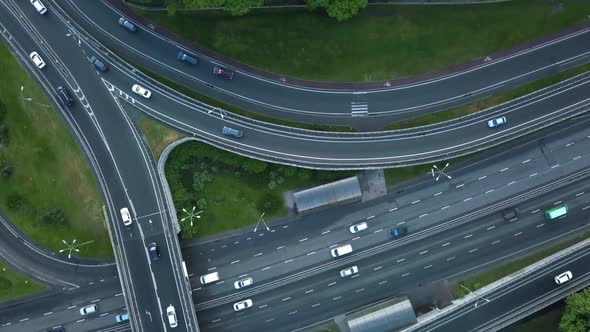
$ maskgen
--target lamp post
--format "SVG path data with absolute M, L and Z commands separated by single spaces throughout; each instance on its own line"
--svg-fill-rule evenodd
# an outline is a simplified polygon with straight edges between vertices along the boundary
M 193 224 L 193 218 L 199 219 L 201 218 L 200 214 L 204 211 L 202 210 L 195 213 L 196 212 L 194 212 L 196 208 L 193 206 L 191 211 L 190 212 L 184 208 L 181 210 L 187 214 L 188 215 L 180 220 L 183 221 L 187 219 L 190 219 L 190 225 L 192 228 Z
M 68 244 L 65 239 L 61 241 L 66 245 L 66 248 L 62 249 L 59 250 L 59 253 L 61 253 L 65 251 L 68 251 L 68 260 L 69 258 L 70 260 L 72 251 L 78 252 L 80 251 L 78 248 L 84 245 L 94 242 L 94 240 L 93 240 L 78 244 L 76 244 L 77 239 L 74 239 L 71 244 Z
M 486 302 L 487 303 L 491 302 L 490 301 L 490 300 L 484 297 L 480 296 L 476 293 L 472 291 L 468 288 L 465 286 L 461 284 L 458 285 L 460 286 L 472 294 L 475 295 L 476 299 L 475 303 L 474 308 L 477 308 L 478 306 L 478 302 L 480 298 Z
M 444 172 L 445 170 L 449 165 L 449 163 L 445 163 L 447 164 L 441 169 L 439 169 L 435 164 L 431 169 L 431 173 L 432 177 L 435 177 L 435 181 L 438 181 L 441 176 L 444 176 L 448 178 L 449 180 L 453 178 L 452 177 Z
M 270 229 L 266 223 L 265 222 L 263 218 L 263 216 L 266 214 L 264 213 L 266 212 L 262 213 L 254 229 L 254 232 L 256 232 L 258 227 L 261 222 L 262 222 L 267 230 L 268 231 L 270 231 Z
M 51 106 L 47 105 L 33 101 L 34 100 L 30 97 L 26 97 L 26 99 L 23 95 L 24 87 L 24 85 L 21 85 L 20 88 L 20 95 L 22 100 L 30 102 L 34 104 L 48 108 Z

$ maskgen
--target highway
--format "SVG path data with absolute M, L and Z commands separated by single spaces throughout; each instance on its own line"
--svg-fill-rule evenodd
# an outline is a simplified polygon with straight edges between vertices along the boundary
M 136 62 L 141 66 L 202 93 L 245 109 L 274 117 L 313 123 L 340 124 L 377 129 L 385 123 L 458 106 L 519 85 L 588 61 L 590 30 L 581 27 L 567 36 L 545 41 L 529 49 L 520 48 L 496 61 L 485 61 L 483 56 L 478 67 L 461 70 L 456 68 L 445 71 L 441 77 L 430 77 L 414 83 L 411 79 L 400 85 L 394 81 L 367 85 L 353 84 L 345 85 L 344 90 L 333 84 L 323 88 L 311 88 L 289 83 L 296 82 L 288 78 L 265 79 L 260 71 L 196 46 L 189 53 L 201 52 L 197 57 L 202 61 L 193 67 L 175 59 L 179 49 L 186 50 L 189 43 L 180 39 L 171 40 L 157 33 L 163 30 L 159 27 L 154 27 L 155 32 L 148 28 L 149 23 L 128 9 L 118 0 L 84 0 L 66 2 L 74 9 L 68 11 L 83 27 L 108 48 Z M 212 75 L 212 68 L 221 62 L 228 62 L 237 67 L 237 75 L 232 81 L 226 81 Z M 137 33 L 129 33 L 116 24 L 120 16 L 130 17 L 132 22 L 144 24 Z M 367 112 L 368 116 L 352 117 L 352 111 Z M 124 10 L 126 15 L 118 11 L 113 8 Z
M 41 17 L 26 3 L 7 1 L 0 5 L 0 19 L 3 39 L 47 92 L 59 85 L 66 85 L 77 98 L 73 107 L 60 113 L 75 135 L 88 157 L 102 192 L 125 297 L 125 305 L 131 313 L 133 327 L 143 331 L 168 330 L 163 311 L 168 304 L 175 305 L 180 325 L 175 331 L 195 330 L 192 304 L 180 270 L 181 257 L 176 235 L 171 227 L 172 207 L 166 206 L 151 156 L 132 122 L 138 109 L 220 148 L 265 160 L 313 168 L 360 169 L 407 165 L 440 160 L 488 148 L 522 136 L 552 124 L 588 112 L 588 76 L 583 76 L 483 113 L 431 127 L 396 132 L 324 133 L 260 123 L 233 115 L 222 118 L 210 109 L 146 79 L 112 56 L 108 57 L 112 69 L 105 74 L 95 71 L 88 62 L 88 56 L 104 53 L 103 47 L 82 31 L 57 7 L 50 4 L 48 17 Z M 407 191 L 373 203 L 372 212 L 353 205 L 332 227 L 329 218 L 307 229 L 295 228 L 259 236 L 257 248 L 248 247 L 230 260 L 212 254 L 213 262 L 228 279 L 234 280 L 248 268 L 264 284 L 239 292 L 232 291 L 230 282 L 199 289 L 195 279 L 212 265 L 200 265 L 198 260 L 189 261 L 194 300 L 203 328 L 211 331 L 227 329 L 295 329 L 387 296 L 428 283 L 441 276 L 454 277 L 474 269 L 474 259 L 489 263 L 516 250 L 530 250 L 540 238 L 549 243 L 584 228 L 579 219 L 588 203 L 586 181 L 557 190 L 553 186 L 527 192 L 542 177 L 561 178 L 588 165 L 589 134 L 575 136 L 572 130 L 552 143 L 542 143 L 537 148 L 502 161 L 478 165 L 479 169 L 468 178 L 454 177 L 454 181 L 416 187 L 430 191 Z M 44 309 L 48 302 L 26 316 L 39 316 L 45 328 L 62 321 L 75 331 L 107 326 L 114 313 L 122 311 L 121 290 L 110 280 L 101 293 L 99 316 L 80 321 L 77 309 L 97 299 L 89 296 L 94 287 L 78 289 L 80 296 L 71 304 L 64 303 L 67 293 L 55 296 L 53 308 Z M 565 198 L 573 209 L 567 223 L 555 233 L 543 231 L 554 225 L 541 222 L 541 209 Z M 498 209 L 514 201 L 499 203 L 498 197 L 513 197 L 526 214 L 517 222 L 508 224 L 499 217 Z M 23 311 L 13 310 L 2 316 L 6 331 L 32 327 L 40 320 L 19 316 Z M 348 258 L 331 260 L 327 247 L 343 240 L 354 241 L 355 253 Z M 391 216 L 410 227 L 411 234 L 399 241 L 388 241 L 385 234 L 392 225 Z M 372 216 L 371 229 L 356 239 L 346 232 L 346 225 Z M 226 123 L 245 130 L 246 136 L 239 142 L 222 136 L 220 128 Z M 345 284 L 338 274 L 339 269 L 357 263 L 362 273 Z M 140 100 L 129 91 L 135 81 L 155 92 L 150 100 Z M 508 114 L 509 124 L 496 130 L 488 130 L 484 123 L 489 117 Z M 230 304 L 250 295 L 256 306 L 236 315 Z M 26 56 L 35 49 L 49 62 L 41 73 Z M 155 262 L 150 261 L 145 246 L 153 240 L 160 245 L 161 259 Z M 122 225 L 118 210 L 129 206 L 134 224 L 128 228 Z M 185 249 L 185 256 L 193 260 L 199 253 Z M 495 249 L 494 240 L 509 244 Z M 276 249 L 288 240 L 288 250 Z
M 132 313 L 130 322 L 140 331 L 166 331 L 168 324 L 165 312 L 167 305 L 174 305 L 179 323 L 178 331 L 197 331 L 192 305 L 180 267 L 181 257 L 177 238 L 170 228 L 169 209 L 164 202 L 151 155 L 141 140 L 129 117 L 110 96 L 97 72 L 88 64 L 86 49 L 81 46 L 62 16 L 55 10 L 45 17 L 40 18 L 29 3 L 2 2 L 0 13 L 0 21 L 4 27 L 11 26 L 9 47 L 24 58 L 24 64 L 47 91 L 53 91 L 56 86 L 63 85 L 69 86 L 69 91 L 76 94 L 77 99 L 72 107 L 61 113 L 66 123 L 70 125 L 89 158 L 105 200 L 107 215 L 112 240 L 128 310 Z M 31 63 L 26 55 L 33 49 L 40 51 L 47 60 L 51 60 L 41 74 Z M 161 259 L 152 263 L 148 257 L 146 246 L 154 240 L 160 247 Z M 123 207 L 128 207 L 132 213 L 133 225 L 124 228 L 119 211 Z M 3 37 L 8 41 L 8 30 L 4 30 Z M 52 41 L 59 40 L 59 45 Z
M 475 302 L 465 305 L 449 314 L 442 315 L 439 319 L 410 328 L 405 331 L 496 331 L 516 321 L 521 317 L 525 317 L 532 312 L 540 309 L 566 297 L 570 294 L 587 287 L 590 283 L 590 274 L 587 267 L 590 263 L 590 248 L 586 247 L 550 263 L 527 275 L 483 295 L 488 301 L 480 299 L 476 308 Z M 572 271 L 573 279 L 563 285 L 556 285 L 554 280 L 555 276 L 566 271 Z

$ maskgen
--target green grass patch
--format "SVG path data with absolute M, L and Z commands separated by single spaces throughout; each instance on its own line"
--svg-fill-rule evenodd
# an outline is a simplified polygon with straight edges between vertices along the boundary
M 314 332 L 340 332 L 341 330 L 337 324 L 332 322 L 331 322 L 315 329 Z
M 472 114 L 528 94 L 540 89 L 547 87 L 590 70 L 590 63 L 579 67 L 568 70 L 544 79 L 539 80 L 498 95 L 487 97 L 476 102 L 452 109 L 438 112 L 406 120 L 402 121 L 386 126 L 381 130 L 392 130 L 417 127 L 427 125 L 434 124 Z
M 141 130 L 156 160 L 158 160 L 164 149 L 173 142 L 185 137 L 186 136 L 148 117 L 142 117 L 137 123 Z
M 305 9 L 259 9 L 238 18 L 219 11 L 193 11 L 179 12 L 172 18 L 165 12 L 137 11 L 156 24 L 180 35 L 186 39 L 248 64 L 273 72 L 293 77 L 315 80 L 348 81 L 368 81 L 394 79 L 432 71 L 485 56 L 499 50 L 506 49 L 584 21 L 590 11 L 590 2 L 575 0 L 516 0 L 502 3 L 440 6 L 404 5 L 368 6 L 355 17 L 345 22 L 340 22 L 328 17 L 321 11 L 311 12 Z
M 8 142 L 0 142 L 0 170 L 9 167 L 12 171 L 10 175 L 4 174 L 0 175 L 0 207 L 19 228 L 42 246 L 54 251 L 64 248 L 62 240 L 70 242 L 75 239 L 80 243 L 93 240 L 94 242 L 80 248 L 80 256 L 105 258 L 112 257 L 112 248 L 103 220 L 101 199 L 93 176 L 80 148 L 55 111 L 39 104 L 50 105 L 42 92 L 14 58 L 5 46 L 0 45 L 0 71 L 2 75 L 0 82 L 0 101 L 5 111 L 4 115 L 0 117 L 0 127 L 8 128 Z M 23 97 L 32 98 L 33 102 L 22 100 L 19 84 L 24 86 Z
M 285 216 L 287 212 L 283 202 L 283 192 L 302 188 L 351 176 L 357 173 L 350 171 L 318 171 L 272 164 L 239 156 L 199 142 L 188 142 L 177 147 L 171 152 L 166 167 L 166 173 L 179 219 L 186 217 L 182 209 L 190 210 L 194 206 L 204 211 L 200 219 L 194 220 L 198 224 L 190 228 L 189 220 L 181 221 L 183 239 L 211 235 L 257 223 L 261 214 L 265 212 L 265 219 L 269 220 Z
M 562 301 L 558 303 L 554 304 L 548 310 L 544 310 L 540 312 L 535 313 L 533 317 L 519 324 L 512 326 L 511 332 L 552 332 L 559 331 L 559 325 L 561 318 L 563 312 L 565 307 Z
M 461 298 L 469 293 L 458 284 L 462 284 L 472 291 L 479 289 L 528 266 L 540 260 L 586 239 L 590 238 L 590 232 L 588 232 L 583 235 L 567 241 L 560 243 L 534 253 L 525 257 L 508 263 L 460 282 L 455 286 L 453 287 L 452 291 L 455 298 Z
M 0 302 L 12 300 L 26 296 L 43 290 L 45 287 L 27 279 L 21 275 L 12 271 L 0 262 Z
M 320 125 L 296 122 L 270 117 L 247 111 L 232 105 L 227 104 L 193 90 L 185 86 L 163 77 L 144 68 L 135 64 L 129 60 L 119 55 L 123 59 L 148 76 L 161 83 L 187 96 L 213 107 L 217 107 L 230 112 L 263 122 L 272 123 L 285 126 L 313 130 L 339 132 L 353 132 L 358 130 L 350 127 L 342 126 Z

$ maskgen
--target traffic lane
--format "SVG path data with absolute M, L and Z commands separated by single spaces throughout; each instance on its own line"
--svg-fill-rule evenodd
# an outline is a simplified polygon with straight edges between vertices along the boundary
M 172 125 L 186 130 L 211 141 L 212 144 L 234 152 L 269 156 L 283 161 L 291 160 L 318 165 L 334 163 L 352 165 L 380 164 L 423 157 L 463 148 L 475 144 L 484 144 L 517 127 L 522 128 L 538 122 L 535 118 L 551 112 L 557 114 L 562 113 L 562 108 L 586 99 L 585 94 L 586 83 L 565 92 L 540 104 L 533 104 L 519 108 L 518 112 L 509 114 L 510 122 L 502 128 L 488 129 L 483 121 L 451 130 L 444 130 L 422 136 L 398 140 L 391 138 L 363 140 L 358 135 L 348 135 L 342 139 L 325 139 L 321 137 L 298 137 L 285 132 L 267 131 L 260 127 L 235 126 L 227 115 L 223 120 L 214 115 L 178 104 L 174 107 L 165 106 L 168 102 L 154 98 L 142 108 L 147 113 Z M 244 137 L 240 140 L 225 137 L 220 133 L 223 124 L 244 130 Z M 157 112 L 156 109 L 166 109 L 166 113 Z M 198 127 L 192 125 L 198 121 Z M 350 137 L 358 137 L 353 141 Z
M 572 205 L 570 214 L 565 220 L 556 222 L 546 222 L 541 214 L 531 214 L 519 221 L 511 223 L 501 222 L 499 227 L 489 227 L 480 223 L 471 223 L 467 225 L 479 229 L 480 235 L 472 230 L 460 233 L 453 229 L 439 233 L 440 240 L 432 239 L 421 241 L 431 243 L 431 251 L 417 246 L 420 241 L 404 247 L 408 249 L 415 248 L 409 256 L 383 252 L 358 262 L 345 263 L 345 265 L 359 264 L 359 276 L 376 271 L 374 283 L 388 280 L 377 274 L 385 273 L 394 276 L 394 280 L 389 280 L 393 284 L 398 285 L 406 280 L 411 283 L 422 283 L 436 281 L 440 275 L 462 273 L 483 268 L 481 262 L 488 262 L 512 255 L 518 250 L 536 247 L 546 241 L 555 240 L 555 235 L 565 231 L 574 234 L 587 227 L 585 220 L 588 213 L 582 210 L 583 201 L 579 197 L 570 199 Z M 257 297 L 256 303 L 266 303 L 264 299 L 274 301 L 268 305 L 274 310 L 283 302 L 293 300 L 309 303 L 310 296 L 316 296 L 332 285 L 327 281 L 331 278 L 338 280 L 338 272 L 344 265 L 330 271 L 260 294 L 252 296 L 253 301 Z M 203 323 L 221 318 L 222 317 L 204 316 L 215 309 L 208 309 L 198 313 Z M 313 286 L 315 281 L 315 292 L 305 295 L 302 289 Z M 543 201 L 552 202 L 557 198 L 547 193 Z M 365 287 L 359 283 L 366 281 L 359 277 L 356 284 L 357 290 Z M 418 284 L 412 284 L 401 287 L 405 289 L 421 286 Z M 455 241 L 452 237 L 462 238 L 463 242 Z M 384 296 L 383 292 L 377 292 L 377 296 Z M 549 228 L 538 227 L 539 223 Z M 473 261 L 480 265 L 473 267 Z M 410 256 L 418 259 L 413 261 Z M 454 253 L 461 251 L 462 255 Z
M 559 43 L 552 43 L 540 49 L 523 53 L 518 56 L 491 63 L 458 75 L 453 75 L 444 79 L 433 80 L 427 84 L 413 85 L 408 87 L 394 88 L 389 91 L 369 94 L 371 111 L 392 110 L 423 105 L 470 93 L 477 89 L 515 77 L 529 73 L 535 69 L 542 68 L 587 52 L 588 33 L 582 33 Z M 330 94 L 304 91 L 300 89 L 287 86 L 279 86 L 274 83 L 264 82 L 242 75 L 236 75 L 236 83 L 231 87 L 231 91 L 258 100 L 288 108 L 304 108 L 312 111 L 349 112 L 351 106 L 333 102 L 340 100 L 350 103 L 355 98 L 350 94 Z M 156 55 L 159 61 L 169 64 L 179 61 L 172 57 L 177 53 L 177 48 L 141 29 L 133 35 L 119 27 L 114 27 L 120 15 L 110 10 L 101 2 L 83 1 L 77 5 L 92 21 L 103 27 L 109 27 L 108 32 L 115 35 L 123 41 L 125 45 L 132 45 L 143 53 L 149 50 L 151 54 L 164 50 Z M 336 99 L 328 103 L 324 104 L 327 99 Z M 152 70 L 157 71 L 162 69 L 156 66 Z M 243 84 L 238 84 L 237 79 L 243 80 Z M 204 60 L 198 65 L 204 65 Z M 178 80 L 177 74 L 173 79 Z
M 443 317 L 418 328 L 422 331 L 474 330 L 479 330 L 481 326 L 517 310 L 530 302 L 541 299 L 550 294 L 566 291 L 582 278 L 588 278 L 588 265 L 590 261 L 590 255 L 586 253 L 565 264 L 552 264 L 542 267 L 528 276 L 521 282 L 520 280 L 484 295 L 490 302 L 480 300 L 476 309 L 473 305 L 463 307 L 451 316 Z M 554 277 L 566 271 L 571 271 L 574 279 L 560 286 L 555 283 Z M 564 258 L 569 259 L 569 256 Z
M 301 268 L 301 259 L 306 259 L 308 255 L 321 254 L 317 257 L 323 258 L 322 252 L 328 252 L 327 244 L 331 248 L 339 244 L 351 243 L 356 250 L 381 242 L 387 237 L 387 232 L 393 228 L 408 225 L 411 232 L 434 225 L 447 218 L 456 218 L 466 211 L 497 201 L 489 197 L 491 191 L 495 192 L 498 200 L 520 192 L 524 188 L 508 185 L 513 182 L 526 183 L 525 188 L 529 188 L 534 185 L 518 178 L 507 178 L 496 184 L 500 187 L 491 187 L 491 189 L 476 187 L 480 191 L 476 197 L 463 195 L 454 201 L 441 201 L 440 207 L 428 201 L 420 202 L 422 209 L 413 211 L 409 209 L 420 205 L 418 204 L 402 207 L 396 211 L 377 216 L 368 221 L 369 229 L 356 234 L 350 234 L 347 228 L 342 227 L 334 233 L 341 233 L 341 236 L 330 237 L 334 232 L 322 236 L 318 234 L 311 238 L 304 238 L 296 237 L 294 242 L 274 248 L 263 248 L 258 245 L 257 238 L 247 245 L 255 247 L 259 253 L 250 256 L 245 259 L 241 259 L 231 252 L 237 246 L 224 250 L 225 260 L 221 265 L 212 264 L 209 257 L 202 257 L 201 268 L 197 270 L 194 284 L 197 290 L 203 289 L 196 280 L 198 276 L 214 271 L 218 271 L 226 282 L 231 280 L 230 277 L 236 280 L 247 275 L 254 275 L 260 268 L 268 269 L 271 273 L 276 271 L 283 275 L 294 269 Z M 259 275 L 256 282 L 278 275 L 267 273 L 265 277 Z M 547 181 L 551 178 L 541 172 L 539 176 Z M 504 192 L 502 187 L 515 189 L 511 192 Z M 553 177 L 557 178 L 562 173 L 554 171 Z M 271 234 L 265 237 L 264 241 L 270 240 Z M 208 286 L 208 291 L 219 288 Z M 231 286 L 226 284 L 224 288 L 231 290 Z M 285 268 L 283 263 L 289 263 L 289 268 Z M 524 179 L 528 180 L 530 176 L 524 174 Z M 426 215 L 431 215 L 430 220 L 426 220 Z M 546 171 L 552 171 L 550 167 L 546 167 Z M 243 245 L 239 250 L 244 251 Z M 373 235 L 379 231 L 380 235 Z M 469 202 L 473 205 L 466 206 Z M 422 213 L 427 209 L 428 213 Z M 469 199 L 468 203 L 464 202 Z
M 88 287 L 84 290 L 52 294 L 39 300 L 35 300 L 28 303 L 17 304 L 14 308 L 26 309 L 26 311 L 17 312 L 9 308 L 1 310 L 5 316 L 4 311 L 14 311 L 14 317 L 2 317 L 2 331 L 33 331 L 60 325 L 66 326 L 67 330 L 85 330 L 93 329 L 96 325 L 103 326 L 111 325 L 115 322 L 114 315 L 122 311 L 125 306 L 122 295 L 115 284 L 110 283 L 95 287 Z M 81 308 L 91 304 L 98 304 L 98 312 L 92 315 L 82 316 L 79 312 Z

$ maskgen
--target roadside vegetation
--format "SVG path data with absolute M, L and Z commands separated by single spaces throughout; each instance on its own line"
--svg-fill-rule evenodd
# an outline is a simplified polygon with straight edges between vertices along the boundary
M 466 279 L 457 283 L 457 285 L 453 287 L 452 291 L 455 298 L 461 298 L 469 293 L 458 284 L 462 284 L 473 292 L 477 290 L 526 267 L 545 258 L 586 239 L 590 238 L 590 231 L 581 236 L 556 244 L 552 246 L 536 252 L 525 257 L 515 260 L 503 265 Z
M 180 221 L 184 217 L 182 209 L 190 210 L 193 206 L 204 211 L 194 227 L 190 227 L 189 220 L 181 221 L 182 237 L 186 239 L 210 235 L 243 227 L 257 222 L 262 213 L 265 213 L 264 218 L 270 220 L 286 216 L 287 212 L 282 195 L 284 191 L 300 189 L 351 176 L 357 173 L 352 171 L 320 171 L 291 167 L 268 163 L 244 157 L 218 149 L 203 143 L 192 141 L 180 145 L 172 151 L 166 164 L 166 174 Z
M 585 21 L 590 10 L 590 2 L 574 0 L 515 0 L 501 3 L 466 5 L 401 5 L 369 6 L 353 19 L 340 23 L 317 12 L 311 12 L 305 9 L 269 9 L 253 10 L 247 15 L 236 17 L 217 11 L 178 11 L 175 16 L 170 16 L 165 12 L 136 10 L 141 14 L 155 23 L 191 41 L 248 64 L 273 72 L 292 77 L 315 80 L 342 81 L 364 81 L 389 80 L 433 71 L 489 55 L 494 52 L 512 47 Z
M 103 221 L 100 196 L 87 161 L 70 133 L 38 87 L 4 45 L 0 45 L 0 71 L 3 75 L 0 79 L 0 208 L 18 228 L 42 246 L 54 251 L 64 248 L 63 239 L 70 243 L 76 238 L 78 244 L 88 241 L 93 242 L 80 248 L 79 256 L 103 258 L 112 257 L 112 251 L 108 235 Z M 23 98 L 33 98 L 29 102 Z M 22 93 L 19 84 L 23 85 Z
M 7 268 L 4 264 L 0 263 L 0 302 L 3 302 L 23 297 L 43 290 L 45 287 L 27 279 L 19 274 Z

